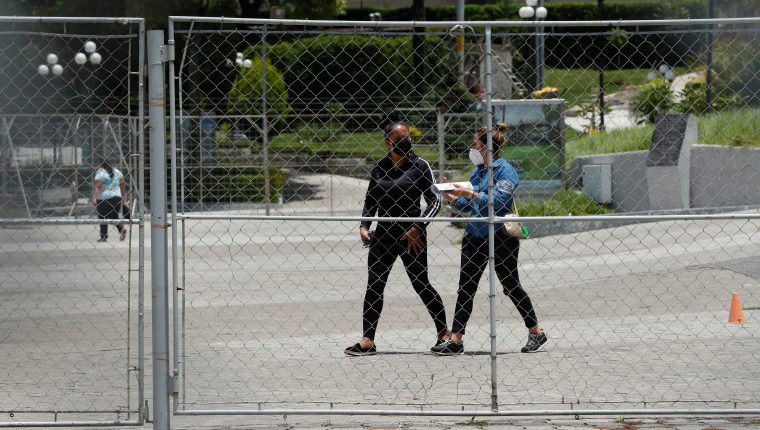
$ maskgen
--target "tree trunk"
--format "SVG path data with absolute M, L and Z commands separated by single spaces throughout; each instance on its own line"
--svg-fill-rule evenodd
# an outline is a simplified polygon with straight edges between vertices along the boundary
M 415 27 L 412 39 L 413 49 L 413 62 L 414 72 L 413 74 L 414 92 L 413 96 L 417 96 L 421 100 L 425 93 L 425 78 L 426 74 L 425 65 L 425 44 L 424 27 Z M 414 21 L 424 21 L 426 18 L 425 5 L 424 0 L 413 0 L 412 9 L 412 13 Z
M 252 18 L 256 17 L 260 8 L 262 4 L 263 0 L 239 0 L 239 3 L 241 11 L 241 17 L 246 18 Z

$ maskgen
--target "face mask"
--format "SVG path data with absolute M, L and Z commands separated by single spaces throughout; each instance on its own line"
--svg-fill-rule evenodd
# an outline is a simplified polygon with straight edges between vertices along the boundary
M 394 143 L 392 151 L 401 156 L 405 156 L 411 152 L 412 148 L 412 142 L 409 137 L 405 137 Z
M 477 166 L 483 164 L 484 164 L 484 160 L 480 151 L 473 148 L 471 148 L 468 155 L 470 160 L 473 164 Z

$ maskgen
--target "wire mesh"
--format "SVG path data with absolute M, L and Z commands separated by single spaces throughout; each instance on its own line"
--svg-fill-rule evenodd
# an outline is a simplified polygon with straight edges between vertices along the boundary
M 141 19 L 103 19 L 0 17 L 0 75 L 5 83 L 0 90 L 0 272 L 0 289 L 3 299 L 0 309 L 0 348 L 5 359 L 0 364 L 5 389 L 0 397 L 0 426 L 124 424 L 142 423 L 143 377 L 143 260 L 142 198 L 139 186 L 142 150 L 141 87 L 143 24 Z
M 476 23 L 462 28 L 433 23 L 346 24 L 286 21 L 179 18 L 170 21 L 176 53 L 178 191 L 182 238 L 174 253 L 182 304 L 174 316 L 178 327 L 179 413 L 292 409 L 322 411 L 331 408 L 414 411 L 571 409 L 580 405 L 601 409 L 758 407 L 757 374 L 748 363 L 758 354 L 752 324 L 727 324 L 731 293 L 738 290 L 749 314 L 757 300 L 757 274 L 749 269 L 758 258 L 757 218 L 758 56 L 749 47 L 758 39 L 758 22 L 745 20 L 651 25 L 617 22 L 612 29 L 597 23 Z M 454 346 L 432 353 L 441 317 L 449 330 L 462 313 L 468 314 L 463 354 Z M 490 232 L 484 218 L 508 216 L 516 206 L 531 237 L 505 240 L 502 231 Z M 410 252 L 402 249 L 413 221 L 425 236 L 427 262 L 404 271 Z M 452 207 L 445 197 L 430 196 L 430 186 L 445 180 L 473 184 Z M 532 349 L 527 329 L 541 326 L 549 340 L 540 354 L 520 354 L 522 347 Z M 380 249 L 395 263 L 385 285 L 373 284 L 380 266 L 372 255 Z M 472 274 L 461 267 L 475 261 L 486 272 L 475 284 L 473 311 L 464 304 Z M 359 217 L 377 217 L 366 232 L 378 228 L 367 250 L 362 244 Z M 473 148 L 489 165 L 489 146 L 501 156 L 489 171 L 470 162 Z M 455 51 L 458 31 L 465 31 L 464 54 Z M 377 353 L 366 345 L 351 346 L 363 336 L 376 342 Z M 405 135 L 411 136 L 414 157 L 400 147 Z M 629 215 L 616 218 L 570 218 L 565 215 Z M 490 119 L 509 128 L 479 131 Z M 728 213 L 734 216 L 691 218 L 690 214 Z M 440 297 L 446 317 L 436 308 L 434 289 Z M 403 122 L 404 133 L 385 126 Z M 445 218 L 433 218 L 440 203 Z M 413 217 L 407 225 L 392 217 Z M 524 288 L 532 305 L 517 293 Z M 373 321 L 382 309 L 375 335 Z

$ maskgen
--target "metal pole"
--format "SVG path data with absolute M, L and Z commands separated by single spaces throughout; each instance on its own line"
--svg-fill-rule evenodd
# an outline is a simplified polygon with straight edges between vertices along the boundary
M 144 80 L 145 46 L 145 31 L 144 20 L 139 23 L 138 86 L 138 122 L 137 126 L 138 154 L 138 191 L 139 195 L 138 202 L 139 225 L 138 242 L 138 349 L 138 407 L 141 413 L 138 419 L 139 424 L 143 425 L 145 420 L 144 401 L 144 376 L 145 368 L 144 359 L 145 311 L 144 307 L 145 259 L 145 234 L 144 227 L 145 211 L 144 207 L 145 203 L 145 150 L 144 127 L 144 95 L 145 91 Z
M 712 100 L 712 74 L 713 52 L 713 25 L 708 25 L 707 46 L 706 73 L 706 112 L 712 112 L 712 108 L 711 104 Z M 708 20 L 714 17 L 714 0 L 709 0 L 708 5 Z
M 604 94 L 605 93 L 604 88 L 604 71 L 603 66 L 600 66 L 599 71 L 599 88 L 600 86 L 599 95 L 599 114 L 600 118 L 599 127 L 599 131 L 605 131 L 604 111 L 605 107 Z
M 492 136 L 493 121 L 492 98 L 492 62 L 491 25 L 485 27 L 485 52 L 486 56 L 485 73 L 485 90 L 486 94 L 485 123 L 487 136 L 488 192 L 488 242 L 489 254 L 488 258 L 489 272 L 490 337 L 491 343 L 490 355 L 491 365 L 491 411 L 498 411 L 496 336 L 496 309 L 495 305 L 496 291 L 494 220 L 495 214 L 493 192 L 494 183 L 493 178 L 493 151 Z
M 153 377 L 153 428 L 157 430 L 168 430 L 170 417 L 169 399 L 168 315 L 167 241 L 166 234 L 167 223 L 166 192 L 165 124 L 164 69 L 165 47 L 163 46 L 164 34 L 162 30 L 148 31 L 149 122 L 150 137 L 151 183 L 151 274 L 152 306 L 152 355 Z
M 267 103 L 266 56 L 267 52 L 266 39 L 267 26 L 264 24 L 261 37 L 262 43 L 262 59 L 261 61 L 262 67 L 262 143 L 264 171 L 264 189 L 265 211 L 266 215 L 270 215 L 270 203 L 271 199 L 270 192 L 270 187 L 268 145 L 268 131 L 267 108 Z
M 544 44 L 543 25 L 539 19 L 537 19 L 537 27 L 536 25 L 537 33 L 537 90 L 541 90 L 544 86 Z M 538 7 L 544 7 L 544 0 L 538 0 Z
M 172 203 L 171 218 L 171 230 L 172 280 L 172 327 L 173 331 L 172 342 L 172 375 L 175 382 L 179 372 L 179 350 L 178 298 L 179 290 L 178 263 L 177 212 L 178 203 L 177 188 L 177 145 L 176 138 L 177 132 L 176 125 L 176 91 L 175 62 L 174 55 L 170 55 L 168 63 L 169 77 L 170 81 L 169 92 L 170 129 L 171 195 Z M 169 20 L 168 29 L 168 41 L 167 48 L 173 52 L 175 48 L 173 21 Z M 178 410 L 178 386 L 176 383 L 172 385 L 173 410 Z
M 439 169 L 439 181 L 442 182 L 444 175 L 444 169 L 445 147 L 445 120 L 444 115 L 440 110 L 437 114 L 437 128 L 439 151 L 438 155 Z
M 599 131 L 603 132 L 605 129 L 604 112 L 605 106 L 604 95 L 605 91 L 604 84 L 604 69 L 607 64 L 601 63 L 603 57 L 602 54 L 603 47 L 603 43 L 600 43 L 600 47 L 599 51 L 598 56 L 600 62 L 599 67 L 599 114 L 600 118 L 599 127 Z M 604 12 L 604 0 L 598 0 L 597 3 L 598 9 L 599 19 L 602 19 Z M 592 128 L 594 125 L 592 122 Z
M 459 69 L 460 79 L 464 80 L 465 68 L 464 41 L 464 31 L 465 33 L 464 23 L 465 15 L 464 0 L 457 0 L 456 9 L 456 20 L 460 22 L 461 26 L 457 32 L 457 40 L 456 51 L 459 58 Z

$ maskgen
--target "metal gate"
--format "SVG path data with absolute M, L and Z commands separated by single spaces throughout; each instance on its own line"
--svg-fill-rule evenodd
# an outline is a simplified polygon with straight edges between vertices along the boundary
M 0 318 L 0 371 L 3 389 L 0 395 L 0 426 L 78 426 L 139 425 L 144 423 L 144 174 L 143 99 L 144 20 L 136 18 L 70 18 L 0 17 L 0 78 L 4 81 L 0 93 Z M 93 177 L 103 161 L 124 174 L 125 193 L 118 219 L 99 220 L 93 202 Z M 98 225 L 102 228 L 99 242 Z
M 749 47 L 758 40 L 760 19 L 585 22 L 353 22 L 174 17 L 169 22 L 168 59 L 170 78 L 173 353 L 175 415 L 251 414 L 508 415 L 758 414 L 760 404 L 757 324 L 727 324 L 733 291 L 738 293 L 750 319 L 756 318 L 759 275 L 757 163 L 760 157 L 753 143 L 760 134 L 760 56 Z M 467 181 L 473 168 L 465 154 L 481 124 L 491 158 L 496 123 L 510 123 L 502 155 L 520 176 L 515 201 L 532 236 L 520 241 L 519 276 L 549 341 L 545 353 L 520 354 L 529 332 L 496 278 L 492 246 L 467 331 L 462 355 L 441 358 L 429 352 L 437 337 L 426 310 L 409 284 L 420 273 L 406 273 L 398 262 L 389 275 L 374 356 L 348 358 L 342 350 L 361 338 L 368 252 L 359 239 L 359 221 L 402 221 L 362 215 L 370 169 L 388 152 L 384 124 L 406 121 L 417 154 L 435 169 L 433 180 Z M 464 218 L 446 205 L 442 217 L 402 219 L 426 223 L 429 280 L 443 299 L 449 329 L 458 299 Z M 679 114 L 680 121 L 698 121 L 698 140 L 689 141 L 690 160 L 663 173 L 654 158 L 658 135 L 675 130 L 655 118 L 663 114 Z M 492 211 L 476 220 L 491 225 L 487 240 L 493 245 L 502 218 Z M 493 204 L 493 183 L 483 204 Z

